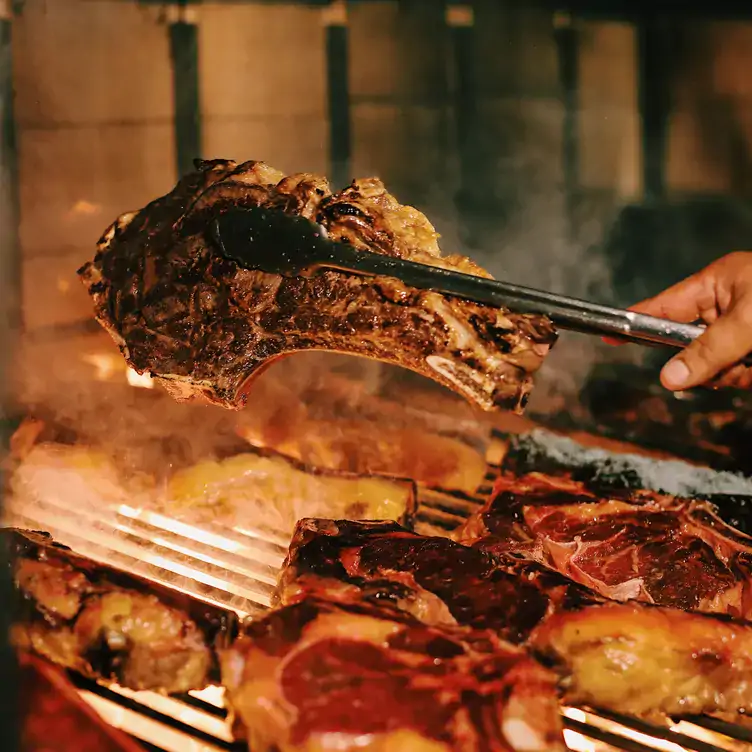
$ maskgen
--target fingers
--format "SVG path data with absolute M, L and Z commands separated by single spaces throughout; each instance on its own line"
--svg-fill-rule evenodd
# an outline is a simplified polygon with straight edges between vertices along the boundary
M 691 388 L 708 382 L 721 372 L 737 363 L 752 351 L 752 300 L 748 299 L 740 301 L 708 328 L 706 332 L 680 353 L 668 362 L 661 372 L 661 381 L 665 387 L 673 391 Z
M 716 309 L 716 294 L 713 276 L 709 274 L 707 270 L 703 270 L 670 287 L 661 293 L 632 306 L 631 310 L 649 315 L 681 322 L 691 322 L 702 318 L 705 311 Z
M 752 385 L 752 368 L 739 363 L 732 367 L 723 371 L 710 382 L 706 385 L 714 389 L 731 388 L 743 390 L 748 390 Z
M 682 322 L 691 322 L 703 318 L 715 318 L 710 312 L 716 312 L 716 300 L 714 280 L 712 275 L 706 269 L 685 279 L 653 297 L 649 298 L 631 306 L 629 310 L 661 318 Z M 607 337 L 602 339 L 608 344 L 616 346 L 626 343 L 622 340 Z

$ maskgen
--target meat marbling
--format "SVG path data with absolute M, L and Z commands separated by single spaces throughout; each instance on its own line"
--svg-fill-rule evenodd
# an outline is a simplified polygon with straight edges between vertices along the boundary
M 444 538 L 421 536 L 392 523 L 365 523 L 324 520 L 302 520 L 299 524 L 280 581 L 279 600 L 287 605 L 315 598 L 344 603 L 365 602 L 386 610 L 407 612 L 427 624 L 448 628 L 459 626 L 494 629 L 500 637 L 525 646 L 535 656 L 558 671 L 566 700 L 638 715 L 752 710 L 752 627 L 743 621 L 645 604 L 613 602 L 537 563 L 470 548 Z
M 609 598 L 620 601 L 635 600 L 685 609 L 733 615 L 749 619 L 752 615 L 752 539 L 723 522 L 710 503 L 643 491 L 613 490 L 597 494 L 583 482 L 533 472 L 518 478 L 508 472 L 498 479 L 489 502 L 454 535 L 457 541 L 491 553 L 520 555 L 539 562 Z
M 284 175 L 262 163 L 215 160 L 197 163 L 197 171 L 184 177 L 170 193 L 138 211 L 121 215 L 102 236 L 94 259 L 78 271 L 92 298 L 97 318 L 114 339 L 129 364 L 140 373 L 151 373 L 177 400 L 202 400 L 232 408 L 242 408 L 251 378 L 273 359 L 296 351 L 318 349 L 370 357 L 412 369 L 452 389 L 480 407 L 523 409 L 531 387 L 531 374 L 537 370 L 557 335 L 546 317 L 517 314 L 407 287 L 392 278 L 367 279 L 330 270 L 312 278 L 283 277 L 244 269 L 222 254 L 208 231 L 213 219 L 230 208 L 254 206 L 302 216 L 322 224 L 331 239 L 343 240 L 360 249 L 480 275 L 490 276 L 466 257 L 441 255 L 435 230 L 423 213 L 398 203 L 377 178 L 357 180 L 345 189 L 333 194 L 325 178 L 311 174 Z
M 319 752 L 353 750 L 368 752 L 557 752 L 565 750 L 553 675 L 522 650 L 501 642 L 493 633 L 466 629 L 443 629 L 424 625 L 410 615 L 364 602 L 336 603 L 310 598 L 282 608 L 251 624 L 240 639 L 221 655 L 222 676 L 233 711 L 245 728 L 250 751 L 257 752 Z

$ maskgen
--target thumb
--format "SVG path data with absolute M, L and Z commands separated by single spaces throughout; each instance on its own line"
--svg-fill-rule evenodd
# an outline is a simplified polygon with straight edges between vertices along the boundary
M 722 371 L 740 361 L 752 351 L 752 301 L 739 302 L 736 306 L 708 327 L 707 331 L 666 364 L 661 373 L 661 381 L 666 388 L 674 391 L 691 388 L 706 383 Z

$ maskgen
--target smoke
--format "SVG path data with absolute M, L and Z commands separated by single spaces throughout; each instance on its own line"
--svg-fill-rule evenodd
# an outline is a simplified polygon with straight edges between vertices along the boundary
M 581 217 L 576 238 L 571 231 L 563 193 L 555 188 L 547 192 L 527 194 L 506 225 L 487 235 L 482 250 L 474 255 L 497 278 L 535 288 L 605 304 L 613 304 L 617 300 L 611 260 L 602 246 L 614 213 L 592 208 L 589 216 Z M 544 413 L 574 411 L 579 407 L 579 394 L 597 365 L 621 363 L 642 364 L 644 352 L 636 346 L 615 348 L 604 343 L 596 336 L 562 332 L 559 340 L 536 377 L 536 386 L 529 405 L 531 413 Z
M 457 160 L 445 160 L 446 177 L 427 186 L 423 195 L 396 194 L 399 199 L 408 203 L 414 201 L 425 212 L 442 236 L 440 243 L 444 253 L 461 253 L 470 257 L 500 280 L 605 304 L 621 306 L 635 301 L 621 299 L 614 275 L 619 269 L 608 249 L 608 237 L 624 206 L 616 197 L 579 200 L 576 210 L 576 228 L 572 228 L 562 184 L 561 104 L 556 101 L 532 102 L 521 99 L 486 107 L 473 158 L 476 163 L 473 185 L 461 187 Z M 536 414 L 577 410 L 580 392 L 596 366 L 624 363 L 643 366 L 646 349 L 631 345 L 619 348 L 606 345 L 597 337 L 564 332 L 536 377 L 536 386 L 527 409 Z M 618 120 L 619 110 L 610 113 L 610 123 Z

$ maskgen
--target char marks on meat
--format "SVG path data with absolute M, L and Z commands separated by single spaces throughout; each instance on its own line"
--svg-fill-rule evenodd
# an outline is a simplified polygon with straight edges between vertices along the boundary
M 33 651 L 66 668 L 73 669 L 90 678 L 115 682 L 134 690 L 150 690 L 175 693 L 204 688 L 211 680 L 215 666 L 213 648 L 222 646 L 234 627 L 234 615 L 143 579 L 116 571 L 74 553 L 43 534 L 5 528 L 2 534 L 11 545 L 17 595 L 14 613 L 13 642 L 17 647 Z
M 255 752 L 319 752 L 353 750 L 368 752 L 542 752 L 564 750 L 554 676 L 519 649 L 503 643 L 491 633 L 465 629 L 441 629 L 425 625 L 410 616 L 362 602 L 333 603 L 311 598 L 282 608 L 251 624 L 240 639 L 221 655 L 222 676 L 231 705 L 247 732 L 249 749 Z
M 567 608 L 599 601 L 588 590 L 534 563 L 494 557 L 480 550 L 460 545 L 446 538 L 419 535 L 391 522 L 361 522 L 317 520 L 308 519 L 298 523 L 280 579 L 278 598 L 285 604 L 310 596 L 349 600 L 356 595 L 374 603 L 386 604 L 411 613 L 425 623 L 437 625 L 456 625 L 494 629 L 504 638 L 514 643 L 522 642 L 547 613 L 560 607 Z
M 232 408 L 243 407 L 250 379 L 273 359 L 300 350 L 320 349 L 374 358 L 412 369 L 454 390 L 484 409 L 499 407 L 523 409 L 531 386 L 531 379 L 556 337 L 552 323 L 544 317 L 517 314 L 407 287 L 392 278 L 369 279 L 331 271 L 309 278 L 292 278 L 245 270 L 221 253 L 208 232 L 212 220 L 231 207 L 263 207 L 320 222 L 332 239 L 346 241 L 356 248 L 474 274 L 489 276 L 466 257 L 441 255 L 434 228 L 420 211 L 399 204 L 378 179 L 355 180 L 349 187 L 333 195 L 325 178 L 309 174 L 286 176 L 262 163 L 217 160 L 197 163 L 197 171 L 184 177 L 171 192 L 141 210 L 120 216 L 101 239 L 94 259 L 78 270 L 94 302 L 96 317 L 117 343 L 129 364 L 140 373 L 151 373 L 179 400 L 199 399 Z
M 728 526 L 717 515 L 711 503 L 643 491 L 612 491 L 600 496 L 580 482 L 565 478 L 532 473 L 519 478 L 507 473 L 498 479 L 490 501 L 455 534 L 456 540 L 494 554 L 517 554 L 541 563 L 611 599 L 640 601 L 679 608 L 751 618 L 752 610 L 752 539 Z
M 558 671 L 566 699 L 644 716 L 652 713 L 681 714 L 752 709 L 752 627 L 725 616 L 712 616 L 633 602 L 625 604 L 609 601 L 537 562 L 463 546 L 446 539 L 417 535 L 393 523 L 366 523 L 324 520 L 302 520 L 299 524 L 280 580 L 279 599 L 287 605 L 316 598 L 335 603 L 368 603 L 386 613 L 408 613 L 422 622 L 446 629 L 482 627 L 495 630 L 499 636 L 527 647 L 535 656 Z

